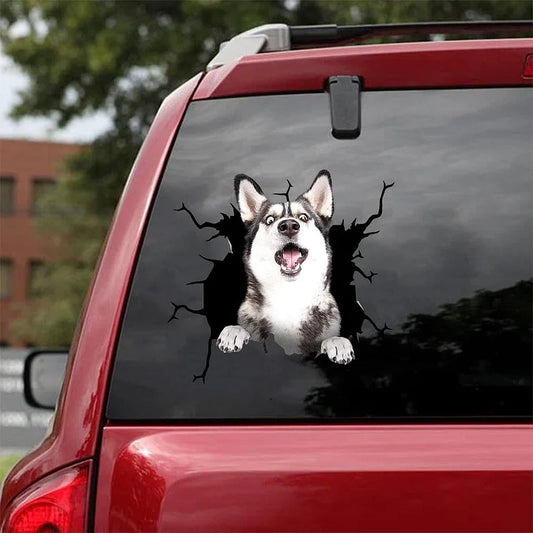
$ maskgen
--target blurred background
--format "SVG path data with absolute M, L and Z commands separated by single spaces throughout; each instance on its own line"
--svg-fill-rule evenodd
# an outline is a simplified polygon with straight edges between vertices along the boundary
M 11 460 L 5 453 L 19 454 L 35 445 L 43 435 L 51 415 L 27 408 L 23 402 L 21 373 L 24 358 L 31 347 L 68 347 L 107 228 L 135 157 L 161 101 L 178 86 L 203 69 L 218 50 L 220 43 L 243 31 L 265 23 L 281 22 L 293 25 L 318 24 L 361 24 L 428 21 L 532 19 L 533 5 L 530 0 L 126 0 L 3 0 L 0 4 L 0 422 L 0 476 Z

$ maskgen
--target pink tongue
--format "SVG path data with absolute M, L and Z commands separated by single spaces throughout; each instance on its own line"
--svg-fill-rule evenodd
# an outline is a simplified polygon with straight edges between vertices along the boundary
M 291 269 L 291 270 L 296 268 L 298 259 L 299 259 L 301 254 L 298 249 L 291 248 L 283 250 L 283 261 L 287 267 Z

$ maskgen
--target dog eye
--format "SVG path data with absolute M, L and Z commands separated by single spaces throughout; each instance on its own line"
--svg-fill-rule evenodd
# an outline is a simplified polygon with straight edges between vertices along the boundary
M 306 214 L 300 214 L 298 217 L 300 221 L 306 222 L 310 219 L 309 218 Z
M 264 222 L 266 225 L 270 225 L 274 222 L 275 218 L 271 215 L 269 215 L 264 221 Z

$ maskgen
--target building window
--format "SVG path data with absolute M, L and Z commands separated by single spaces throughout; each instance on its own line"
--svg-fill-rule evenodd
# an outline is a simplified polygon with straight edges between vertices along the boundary
M 12 295 L 13 275 L 13 261 L 10 259 L 0 259 L 0 300 L 6 300 L 10 299 Z
M 38 177 L 33 179 L 32 184 L 31 213 L 35 215 L 43 213 L 43 201 L 53 189 L 55 186 L 55 179 L 48 177 Z
M 10 176 L 0 176 L 0 216 L 8 216 L 13 215 L 14 211 L 15 181 L 14 177 Z
M 44 263 L 38 260 L 30 261 L 29 277 L 28 290 L 28 298 L 33 299 L 38 298 L 42 296 L 42 284 Z

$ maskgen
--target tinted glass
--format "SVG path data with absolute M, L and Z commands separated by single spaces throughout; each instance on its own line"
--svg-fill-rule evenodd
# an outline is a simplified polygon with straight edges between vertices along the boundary
M 13 264 L 12 260 L 8 259 L 0 259 L 0 299 L 3 300 L 11 298 L 13 286 Z
M 13 177 L 9 176 L 0 176 L 0 216 L 8 216 L 14 214 L 15 181 Z
M 29 272 L 28 295 L 27 293 L 28 298 L 40 298 L 43 294 L 43 286 L 45 286 L 46 280 L 46 271 L 44 263 L 41 261 L 29 261 Z
M 513 417 L 531 414 L 531 253 L 532 233 L 531 90 L 521 88 L 363 93 L 362 100 L 362 135 L 356 140 L 336 140 L 331 135 L 329 100 L 326 94 L 284 95 L 192 102 L 170 157 L 153 210 L 138 263 L 118 347 L 108 408 L 110 419 L 148 419 L 413 418 Z M 264 266 L 292 279 L 314 272 L 323 275 L 314 258 L 332 252 L 332 262 L 318 296 L 327 303 L 332 295 L 340 315 L 340 336 L 349 340 L 356 359 L 345 365 L 313 352 L 314 344 L 304 354 L 286 355 L 280 335 L 261 341 L 250 340 L 240 352 L 222 353 L 216 341 L 224 326 L 243 324 L 239 310 L 247 291 L 256 294 L 249 275 Z M 242 257 L 244 230 L 237 206 L 251 219 L 248 249 L 267 250 L 268 215 L 278 234 L 281 219 L 298 220 L 300 236 L 311 223 L 315 232 L 304 248 L 268 251 L 245 276 Z M 318 285 L 309 284 L 270 310 L 271 323 L 284 316 L 303 338 L 329 326 L 334 312 L 313 313 L 301 325 L 299 310 Z M 330 249 L 321 240 L 329 206 L 327 187 L 309 192 L 313 180 L 324 168 L 331 176 L 334 210 L 329 233 Z M 269 212 L 252 182 L 240 177 L 241 205 L 235 198 L 234 177 L 240 173 L 252 177 L 269 201 L 283 203 Z M 260 314 L 275 289 L 259 283 L 260 297 L 248 303 Z M 296 210 L 303 206 L 314 211 L 304 220 Z M 307 191 L 306 202 L 286 205 Z
M 53 189 L 55 188 L 56 184 L 53 178 L 40 177 L 33 179 L 32 184 L 31 213 L 35 214 L 39 214 L 43 212 L 43 202 Z

